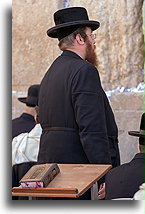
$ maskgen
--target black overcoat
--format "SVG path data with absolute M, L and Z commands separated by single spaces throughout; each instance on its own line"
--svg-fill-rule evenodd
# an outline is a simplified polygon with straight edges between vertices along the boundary
M 139 190 L 139 186 L 143 183 L 144 183 L 144 155 L 143 153 L 139 153 L 135 155 L 135 157 L 128 163 L 126 163 L 111 170 L 107 173 L 106 178 L 106 198 L 104 199 L 108 200 L 118 198 L 133 198 L 134 194 Z
M 101 164 L 112 163 L 114 166 L 119 164 L 118 137 L 118 132 L 114 116 L 107 98 L 106 95 L 101 86 L 99 75 L 97 69 L 91 64 L 81 58 L 80 56 L 73 52 L 65 50 L 53 63 L 45 75 L 41 83 L 39 97 L 39 118 L 43 131 L 41 136 L 38 160 L 41 163 L 49 162 L 66 163 L 84 163 Z

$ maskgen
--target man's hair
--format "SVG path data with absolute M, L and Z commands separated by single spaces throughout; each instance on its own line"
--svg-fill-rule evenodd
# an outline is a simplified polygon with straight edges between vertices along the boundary
M 36 124 L 40 123 L 39 118 L 39 107 L 37 106 L 35 107 L 36 113 Z
M 139 144 L 140 152 L 144 153 L 145 151 L 145 145 L 144 144 L 145 138 L 141 137 L 139 137 Z
M 78 29 L 69 35 L 60 40 L 58 45 L 60 49 L 61 50 L 63 51 L 68 48 L 73 46 L 74 44 L 75 39 L 77 34 L 80 34 L 81 36 L 84 40 L 85 42 L 87 37 L 85 30 L 86 30 L 86 27 L 79 27 Z
M 144 145 L 140 145 L 139 143 L 139 148 L 141 153 L 145 153 L 145 146 Z

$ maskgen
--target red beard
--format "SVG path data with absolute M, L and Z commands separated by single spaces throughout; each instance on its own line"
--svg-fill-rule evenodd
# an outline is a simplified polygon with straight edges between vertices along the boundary
M 94 49 L 88 40 L 86 42 L 87 47 L 86 45 L 86 55 L 85 59 L 92 64 L 97 67 L 98 65 L 97 55 L 96 55 L 95 50 L 95 46 L 94 45 Z

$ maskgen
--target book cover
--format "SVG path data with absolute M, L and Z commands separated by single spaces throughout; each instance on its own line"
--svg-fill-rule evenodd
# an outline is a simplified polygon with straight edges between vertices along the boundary
M 53 164 L 41 164 L 32 166 L 29 170 L 23 177 L 20 181 L 20 185 L 23 187 L 32 187 L 36 188 L 41 187 L 47 187 L 48 185 L 55 177 L 60 171 L 60 170 L 57 164 L 55 163 Z

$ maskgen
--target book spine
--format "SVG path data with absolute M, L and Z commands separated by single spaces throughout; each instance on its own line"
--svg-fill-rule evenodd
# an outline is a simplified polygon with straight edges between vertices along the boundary
M 47 187 L 49 183 L 53 180 L 60 171 L 60 170 L 57 165 L 48 175 L 48 177 L 47 175 L 44 179 L 44 187 Z

